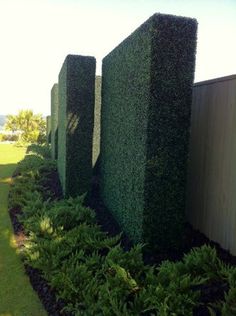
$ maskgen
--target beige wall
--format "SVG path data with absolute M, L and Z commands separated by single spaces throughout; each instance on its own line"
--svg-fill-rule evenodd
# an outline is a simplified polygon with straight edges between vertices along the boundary
M 211 239 L 219 243 L 224 248 L 229 250 L 232 254 L 236 255 L 236 75 L 201 82 L 194 85 L 193 93 L 190 152 L 187 205 L 187 215 L 193 226 L 201 231 Z

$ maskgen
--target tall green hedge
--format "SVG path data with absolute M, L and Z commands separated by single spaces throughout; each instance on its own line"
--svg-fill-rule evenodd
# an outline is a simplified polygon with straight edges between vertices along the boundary
M 161 14 L 156 14 L 151 17 L 109 54 L 104 58 L 103 63 L 101 137 L 101 192 L 105 204 L 132 240 L 136 242 L 142 241 L 157 249 L 170 250 L 180 245 L 183 226 L 185 209 L 186 176 L 188 151 L 192 86 L 194 76 L 196 41 L 197 22 L 193 19 Z
M 74 196 L 82 194 L 89 190 L 91 181 L 92 171 L 92 145 L 93 135 L 94 113 L 94 100 L 95 78 L 95 72 L 96 62 L 94 57 L 74 55 L 68 55 L 65 60 L 59 75 L 59 109 L 58 132 L 58 169 L 63 189 L 64 196 Z
M 94 119 L 94 123 L 93 142 L 93 165 L 94 167 L 96 163 L 99 156 L 100 150 L 100 130 L 101 122 L 100 124 L 101 114 L 101 76 L 96 76 L 95 85 L 95 100 Z
M 48 144 L 52 143 L 51 142 L 51 116 L 47 116 L 46 119 L 46 139 Z
M 56 161 L 58 154 L 58 84 L 54 84 L 51 90 L 51 149 L 52 159 L 55 159 Z

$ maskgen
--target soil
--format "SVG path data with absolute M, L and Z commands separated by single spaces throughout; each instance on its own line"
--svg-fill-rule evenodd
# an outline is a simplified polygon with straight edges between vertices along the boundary
M 203 234 L 195 230 L 188 224 L 185 225 L 185 237 L 182 251 L 166 254 L 144 254 L 144 260 L 146 264 L 160 264 L 161 261 L 167 259 L 176 261 L 181 259 L 184 253 L 188 253 L 193 247 L 198 247 L 207 244 L 215 247 L 219 258 L 224 262 L 231 265 L 236 265 L 236 257 L 223 249 L 216 243 L 211 241 Z M 61 311 L 66 304 L 61 300 L 57 300 L 56 293 L 47 283 L 39 271 L 29 266 L 25 265 L 25 270 L 29 277 L 33 288 L 37 293 L 45 308 L 49 316 L 71 316 L 73 315 Z M 87 197 L 86 204 L 95 210 L 98 223 L 104 231 L 108 232 L 109 235 L 113 236 L 120 233 L 121 229 L 115 220 L 105 207 L 102 202 L 99 196 L 99 186 L 97 176 L 94 176 L 92 189 L 90 193 Z M 201 305 L 195 308 L 193 314 L 195 316 L 210 316 L 206 305 L 210 302 L 214 302 L 225 298 L 223 293 L 228 291 L 228 284 L 222 281 L 200 286 L 195 289 L 197 290 L 201 289 L 201 295 L 200 299 Z M 18 220 L 17 215 L 20 213 L 20 209 L 10 209 L 10 215 L 18 246 L 22 247 L 24 241 L 27 237 L 21 224 Z M 61 198 L 61 191 L 59 187 L 57 175 L 53 175 L 50 179 L 50 184 L 53 183 L 53 194 L 55 198 Z M 122 234 L 122 245 L 125 250 L 131 249 L 132 244 L 128 237 L 124 234 Z M 220 316 L 220 314 L 216 314 L 216 316 Z
M 73 316 L 68 313 L 60 312 L 65 307 L 65 303 L 61 300 L 57 300 L 56 296 L 56 292 L 48 285 L 46 281 L 42 276 L 40 271 L 31 267 L 28 265 L 24 264 L 25 269 L 26 273 L 29 277 L 31 284 L 33 288 L 37 293 L 43 305 L 49 316 Z M 23 246 L 24 242 L 27 238 L 23 225 L 19 221 L 17 216 L 22 212 L 18 209 L 10 209 L 9 211 L 11 219 L 15 237 L 16 242 L 19 249 Z

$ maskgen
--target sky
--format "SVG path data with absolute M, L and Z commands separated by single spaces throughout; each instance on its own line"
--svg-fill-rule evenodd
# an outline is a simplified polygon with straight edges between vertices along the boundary
M 58 75 L 65 57 L 69 54 L 74 54 L 95 56 L 97 63 L 97 74 L 101 75 L 101 60 L 123 40 L 152 15 L 156 12 L 197 18 L 198 24 L 198 34 L 195 75 L 195 82 L 229 75 L 236 74 L 236 0 L 0 0 L 0 114 L 16 114 L 21 109 L 32 109 L 35 113 L 50 114 L 50 92 L 52 87 L 58 80 Z

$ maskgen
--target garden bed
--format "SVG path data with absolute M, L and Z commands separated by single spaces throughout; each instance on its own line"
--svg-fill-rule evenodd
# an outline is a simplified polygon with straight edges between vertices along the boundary
M 195 293 L 199 293 L 198 304 L 192 306 L 192 314 L 185 314 L 188 315 L 199 316 L 220 315 L 229 316 L 234 315 L 235 303 L 230 301 L 235 294 L 235 290 L 229 282 L 227 278 L 216 277 L 214 276 L 207 281 L 197 284 L 192 284 L 189 288 L 192 292 L 194 297 Z M 217 255 L 223 263 L 236 267 L 236 257 L 231 256 L 228 252 L 224 250 L 217 244 L 210 241 L 202 234 L 192 229 L 190 225 L 186 223 L 184 243 L 181 251 L 163 254 L 144 253 L 144 261 L 147 267 L 151 265 L 162 267 L 163 270 L 167 269 L 166 274 L 171 273 L 171 269 L 176 270 L 174 264 L 170 263 L 169 267 L 162 264 L 164 260 L 170 260 L 178 264 L 179 260 L 185 260 L 190 265 L 192 259 L 184 259 L 184 254 L 189 253 L 193 247 L 199 247 L 204 245 L 208 245 L 216 249 Z M 50 316 L 65 315 L 75 315 L 75 312 L 61 312 L 62 308 L 68 305 L 68 301 L 61 299 L 62 288 L 59 292 L 53 289 L 44 278 L 44 272 L 32 267 L 27 263 L 25 263 L 25 269 L 30 278 L 33 287 L 37 292 L 47 311 Z M 94 179 L 92 191 L 85 204 L 96 211 L 96 220 L 104 232 L 108 232 L 108 236 L 115 236 L 120 233 L 119 226 L 108 211 L 106 210 L 99 197 L 99 188 L 97 178 Z M 16 234 L 19 247 L 24 248 L 24 242 L 27 241 L 28 236 L 18 218 L 18 214 L 21 212 L 19 208 L 10 208 L 10 213 L 15 233 Z M 47 173 L 47 184 L 44 176 L 43 185 L 46 189 L 46 197 L 51 196 L 47 189 L 53 184 L 53 194 L 52 192 L 53 199 L 62 198 L 57 175 L 54 171 L 50 174 Z M 121 244 L 127 253 L 132 249 L 132 244 L 128 238 L 124 233 L 121 237 Z M 219 310 L 223 310 L 223 305 L 214 307 L 214 304 L 228 300 L 225 296 L 229 292 L 230 286 L 233 293 L 229 298 L 224 314 Z M 127 298 L 131 299 L 130 295 L 135 296 L 137 292 L 141 290 L 137 285 L 130 293 Z M 157 315 L 154 309 L 140 313 L 140 315 Z M 131 279 L 129 272 L 126 275 L 128 280 L 134 282 L 133 275 Z M 101 254 L 106 257 L 108 250 L 103 249 Z M 114 268 L 110 268 L 112 274 L 119 273 Z M 210 273 L 217 276 L 218 272 L 213 269 Z M 160 315 L 175 315 L 167 313 L 160 313 Z M 183 315 L 178 310 L 176 315 Z M 230 272 L 225 272 L 226 276 Z M 121 267 L 122 274 L 124 269 Z M 223 267 L 221 273 L 224 273 Z M 58 295 L 61 297 L 57 300 Z M 197 257 L 196 253 L 194 261 Z M 112 311 L 110 315 L 114 315 Z M 225 264 L 224 269 L 227 269 Z M 210 250 L 206 248 L 207 252 Z

